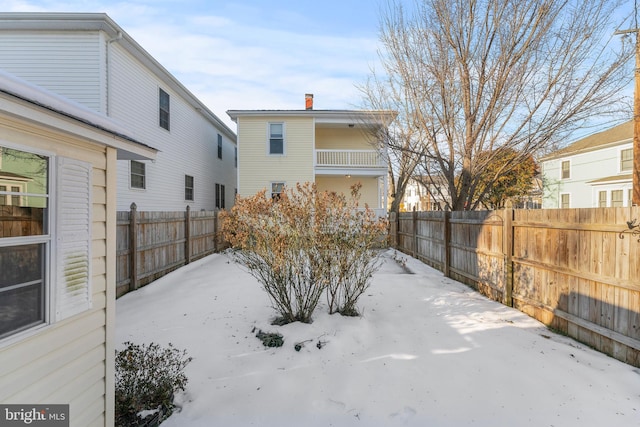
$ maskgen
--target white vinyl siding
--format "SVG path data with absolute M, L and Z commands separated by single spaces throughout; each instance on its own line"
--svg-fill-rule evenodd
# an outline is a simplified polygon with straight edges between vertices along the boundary
M 28 32 L 0 32 L 0 68 L 12 74 L 76 101 L 95 111 L 105 112 L 104 102 L 106 89 L 104 68 L 105 54 L 104 41 L 100 33 L 96 31 L 72 32 L 52 32 L 48 31 Z
M 27 151 L 48 154 L 52 165 L 50 184 L 52 189 L 51 210 L 53 221 L 50 245 L 50 257 L 58 243 L 58 238 L 65 228 L 73 235 L 83 229 L 89 219 L 90 243 L 80 241 L 75 243 L 90 248 L 88 272 L 91 285 L 88 291 L 92 307 L 73 315 L 62 307 L 60 320 L 56 320 L 55 288 L 49 296 L 52 305 L 47 316 L 50 322 L 0 340 L 0 403 L 46 403 L 57 402 L 70 404 L 71 426 L 104 426 L 113 424 L 113 399 L 108 397 L 113 386 L 112 372 L 113 344 L 111 337 L 114 321 L 112 314 L 115 308 L 115 240 L 115 177 L 116 159 L 115 150 L 88 143 L 74 134 L 51 130 L 52 123 L 40 127 L 6 116 L 0 108 L 0 128 L 6 130 L 2 137 L 10 146 Z M 88 170 L 90 182 L 80 186 L 83 196 L 89 195 L 91 201 L 84 203 L 72 202 L 81 209 L 88 204 L 93 214 L 89 217 L 80 214 L 80 229 L 71 231 L 67 226 L 56 225 L 64 214 L 58 211 L 57 198 L 64 192 L 57 188 L 56 170 L 60 170 L 59 161 L 65 164 L 83 165 L 83 175 Z M 47 274 L 53 288 L 58 285 L 58 267 L 64 268 L 59 255 Z M 78 188 L 76 179 L 72 179 L 75 192 Z M 57 160 L 65 157 L 69 160 Z

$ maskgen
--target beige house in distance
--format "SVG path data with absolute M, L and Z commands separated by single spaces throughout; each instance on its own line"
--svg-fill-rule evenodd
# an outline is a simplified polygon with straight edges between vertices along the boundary
M 0 70 L 0 404 L 19 404 L 26 413 L 37 405 L 69 405 L 69 425 L 75 427 L 114 426 L 114 354 L 116 247 L 116 212 L 117 160 L 154 160 L 157 151 L 132 139 L 127 130 L 107 117 Z M 1 410 L 0 424 L 5 425 L 7 415 Z
M 313 110 L 313 95 L 307 94 L 305 98 L 306 104 L 304 110 L 230 110 L 226 113 L 237 123 L 238 165 L 238 194 L 243 197 L 251 196 L 264 189 L 273 198 L 285 187 L 294 187 L 297 183 L 314 182 L 319 191 L 332 191 L 349 194 L 351 186 L 357 182 L 362 183 L 360 203 L 374 209 L 378 215 L 385 216 L 387 211 L 387 180 L 388 175 L 386 153 L 376 144 L 372 143 L 376 129 L 389 125 L 396 115 L 393 111 L 336 110 Z

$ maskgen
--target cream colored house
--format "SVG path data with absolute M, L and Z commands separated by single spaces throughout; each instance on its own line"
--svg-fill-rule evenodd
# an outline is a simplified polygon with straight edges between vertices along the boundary
M 387 197 L 387 165 L 386 154 L 375 137 L 379 129 L 389 125 L 396 113 L 388 111 L 337 110 L 313 110 L 311 94 L 306 96 L 307 105 L 305 110 L 230 110 L 226 113 L 237 123 L 238 163 L 238 194 L 244 198 L 265 189 L 268 195 L 275 196 L 285 187 L 293 187 L 296 183 L 315 182 L 319 191 L 332 191 L 349 194 L 351 186 L 357 182 L 361 182 L 361 205 L 367 204 L 381 216 L 386 215 Z
M 117 160 L 153 160 L 157 150 L 133 140 L 126 130 L 107 117 L 0 70 L 0 403 L 5 404 L 36 405 L 69 404 L 70 426 L 112 426 L 114 422 L 114 346 Z

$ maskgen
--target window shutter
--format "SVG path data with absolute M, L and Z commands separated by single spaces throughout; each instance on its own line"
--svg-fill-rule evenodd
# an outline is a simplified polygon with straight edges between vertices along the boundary
M 56 236 L 56 267 L 55 271 L 56 279 L 56 298 L 55 302 L 56 312 L 56 320 L 60 320 L 81 312 L 91 307 L 90 271 L 91 259 L 91 188 L 92 169 L 91 164 L 58 156 L 57 167 L 57 187 L 56 192 L 57 206 L 56 219 L 57 223 Z

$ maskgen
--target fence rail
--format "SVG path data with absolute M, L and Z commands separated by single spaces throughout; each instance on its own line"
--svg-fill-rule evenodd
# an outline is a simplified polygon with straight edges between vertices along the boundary
M 116 284 L 118 297 L 147 284 L 186 264 L 215 252 L 221 247 L 218 237 L 218 211 L 192 211 L 188 207 L 186 211 L 164 212 L 138 212 L 133 203 L 130 211 L 117 211 L 117 231 Z
M 474 211 L 470 212 L 444 212 L 440 211 L 391 214 L 391 237 L 396 248 L 442 271 L 447 276 L 471 285 L 489 298 L 517 308 L 555 329 L 629 364 L 640 367 L 640 242 L 637 236 L 629 235 L 627 222 L 640 218 L 640 207 L 626 208 Z

